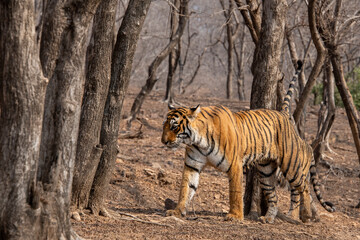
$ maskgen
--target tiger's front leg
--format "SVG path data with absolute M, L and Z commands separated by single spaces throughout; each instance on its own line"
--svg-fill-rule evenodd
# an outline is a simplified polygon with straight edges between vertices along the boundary
M 178 203 L 174 210 L 169 210 L 166 212 L 166 216 L 174 216 L 178 217 L 185 216 L 187 208 L 193 197 L 194 196 L 199 184 L 199 179 L 201 171 L 205 165 L 205 161 L 200 160 L 196 160 L 192 156 L 190 151 L 186 151 L 186 156 L 182 179 L 180 193 Z

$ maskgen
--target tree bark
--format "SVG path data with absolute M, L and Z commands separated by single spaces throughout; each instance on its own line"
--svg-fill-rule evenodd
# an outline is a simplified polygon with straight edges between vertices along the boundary
M 94 214 L 102 213 L 106 215 L 106 209 L 104 208 L 103 201 L 107 191 L 110 178 L 116 158 L 118 152 L 117 147 L 117 142 L 122 108 L 130 77 L 132 65 L 138 39 L 147 13 L 152 0 L 131 0 L 128 5 L 125 15 L 117 35 L 117 39 L 112 57 L 111 72 L 111 78 L 108 95 L 106 101 L 100 136 L 100 143 L 103 147 L 103 151 L 100 160 L 94 179 L 89 199 L 89 206 Z
M 360 162 L 360 121 L 358 113 L 353 101 L 351 94 L 347 86 L 344 76 L 343 72 L 343 68 L 340 56 L 336 49 L 329 49 L 330 58 L 333 68 L 333 73 L 335 78 L 335 82 L 345 107 L 346 112 L 349 122 L 358 156 L 359 164 Z
M 241 32 L 240 45 L 239 50 L 239 54 L 236 49 L 235 47 L 234 49 L 237 61 L 237 83 L 238 97 L 240 101 L 245 101 L 245 92 L 244 69 L 243 71 L 244 65 L 244 49 L 245 45 L 244 41 L 245 37 L 245 25 L 243 25 L 243 28 Z
M 1 163 L 7 163 L 8 168 L 1 175 L 1 186 L 6 186 L 0 190 L 6 200 L 1 201 L 1 221 L 0 234 L 2 239 L 71 239 L 69 215 L 69 208 L 73 168 L 82 94 L 82 82 L 84 75 L 85 52 L 88 28 L 99 0 L 93 1 L 51 1 L 45 8 L 42 33 L 35 33 L 34 1 L 13 1 L 7 4 L 1 3 L 1 16 L 6 18 L 1 26 L 1 42 L 1 50 L 2 56 L 1 66 L 3 79 L 1 81 L 2 104 L 1 121 L 1 145 L 11 150 L 11 154 L 6 155 L 6 150 L 2 148 Z M 50 80 L 47 86 L 41 72 Z M 41 46 L 35 44 L 41 34 Z M 15 104 L 12 109 L 8 109 L 9 103 Z M 8 204 L 15 207 L 13 210 Z
M 76 158 L 72 188 L 72 205 L 80 209 L 87 207 L 90 191 L 103 148 L 100 143 L 100 133 L 106 98 L 110 82 L 111 64 L 111 60 L 115 20 L 117 0 L 101 1 L 94 18 L 91 42 L 88 47 L 87 58 L 87 67 L 84 96 L 82 103 L 79 133 L 77 144 Z
M 188 16 L 188 0 L 181 0 L 180 8 L 179 21 L 179 26 L 173 40 L 169 42 L 169 43 L 154 60 L 149 67 L 148 72 L 148 77 L 145 84 L 135 99 L 133 104 L 131 108 L 130 116 L 128 120 L 128 127 L 130 127 L 132 120 L 134 120 L 139 112 L 144 101 L 147 95 L 150 93 L 158 79 L 156 77 L 156 72 L 158 68 L 162 62 L 170 53 L 178 43 L 180 41 L 183 34 Z
M 38 180 L 42 183 L 43 189 L 47 194 L 44 198 L 48 201 L 46 205 L 46 214 L 53 217 L 43 229 L 58 229 L 59 233 L 51 238 L 60 238 L 61 231 L 66 231 L 65 237 L 70 238 L 69 231 L 70 227 L 69 210 L 72 181 L 81 109 L 81 103 L 85 78 L 85 60 L 89 29 L 95 12 L 100 0 L 93 0 L 89 1 L 49 1 L 45 9 L 40 56 L 44 73 L 50 80 L 46 91 L 44 117 L 41 144 L 41 151 L 39 165 Z
M 265 1 L 263 7 L 263 13 L 261 29 L 259 42 L 256 47 L 253 62 L 251 69 L 254 77 L 251 94 L 251 109 L 262 108 L 273 109 L 276 105 L 276 93 L 277 83 L 281 77 L 281 71 L 279 68 L 281 53 L 281 49 L 283 41 L 284 35 L 285 21 L 287 5 L 286 1 L 280 0 L 276 0 L 272 1 Z
M 234 41 L 235 37 L 233 31 L 234 33 L 234 28 L 232 20 L 232 16 L 234 9 L 234 5 L 232 0 L 229 0 L 229 6 L 227 10 L 226 8 L 223 0 L 220 0 L 224 13 L 224 14 L 226 21 L 226 28 L 227 50 L 227 72 L 226 93 L 226 98 L 229 99 L 232 97 L 232 92 L 233 88 L 232 86 L 233 82 L 234 66 L 233 67 L 234 63 L 233 57 L 234 53 Z
M 314 65 L 312 69 L 307 82 L 302 92 L 293 115 L 296 125 L 300 120 L 300 118 L 305 107 L 310 94 L 313 87 L 324 63 L 326 55 L 326 51 L 317 28 L 316 15 L 317 6 L 315 0 L 309 0 L 308 12 L 309 28 L 310 28 L 311 36 L 317 51 L 317 57 Z
M 282 75 L 279 68 L 282 47 L 285 31 L 285 23 L 287 6 L 287 2 L 284 0 L 263 1 L 263 11 L 261 29 L 259 37 L 259 41 L 256 47 L 253 62 L 251 69 L 254 77 L 251 94 L 251 109 L 262 108 L 272 109 L 276 108 L 276 91 L 278 82 Z M 247 186 L 246 184 L 245 195 L 244 212 L 250 212 L 254 199 L 248 196 L 252 196 L 254 191 L 252 183 L 255 181 L 256 171 L 254 166 L 247 171 L 246 178 Z M 247 200 L 252 199 L 252 202 Z
M 286 28 L 285 33 L 286 31 L 286 37 L 290 54 L 291 60 L 295 70 L 297 67 L 297 61 L 300 60 L 297 53 L 294 39 L 293 38 L 292 31 Z M 302 139 L 305 139 L 305 132 L 306 112 L 306 106 L 304 106 L 303 110 L 299 119 L 299 121 L 297 124 L 298 133 Z M 299 81 L 299 93 L 301 94 L 303 90 L 306 83 L 305 75 L 303 69 L 300 74 Z M 303 60 L 302 61 L 304 65 L 305 61 L 305 59 L 306 55 L 305 55 Z
M 42 204 L 39 200 L 39 194 L 36 190 L 36 178 L 41 137 L 41 129 L 44 105 L 45 92 L 47 81 L 42 75 L 39 57 L 39 47 L 36 40 L 35 23 L 35 14 L 34 1 L 1 1 L 0 6 L 0 13 L 2 20 L 0 27 L 0 107 L 0 185 L 0 232 L 0 239 L 42 239 L 41 227 L 49 223 L 45 217 L 44 224 L 40 222 L 40 215 L 42 211 Z
M 330 133 L 331 128 L 335 119 L 335 113 L 336 111 L 334 95 L 334 81 L 331 70 L 331 66 L 328 60 L 324 66 L 324 76 L 323 87 L 324 91 L 323 98 L 323 104 L 319 111 L 321 111 L 319 115 L 318 126 L 318 132 L 315 140 L 313 141 L 312 146 L 314 154 L 314 158 L 316 163 L 317 164 L 322 157 L 325 147 L 326 142 Z M 326 108 L 325 111 L 322 111 L 322 108 Z
M 166 101 L 171 104 L 173 103 L 173 93 L 172 86 L 175 73 L 178 63 L 181 52 L 181 41 L 179 41 L 178 46 L 171 50 L 169 57 L 168 73 L 166 85 L 166 89 L 164 101 Z M 170 16 L 171 14 L 170 25 L 170 42 L 172 41 L 176 33 L 176 31 L 178 27 L 179 21 L 179 16 L 178 18 L 179 13 L 176 13 L 176 9 L 180 9 L 180 0 L 174 0 L 174 4 L 175 8 L 171 5 L 170 12 L 171 10 Z

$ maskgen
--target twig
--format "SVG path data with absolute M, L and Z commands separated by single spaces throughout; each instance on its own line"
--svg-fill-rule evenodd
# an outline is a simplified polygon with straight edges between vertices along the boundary
M 117 214 L 123 215 L 128 217 L 132 217 L 130 218 L 124 218 L 122 217 L 118 219 L 122 220 L 135 221 L 143 223 L 152 224 L 160 226 L 162 226 L 174 228 L 172 225 L 164 224 L 152 221 L 148 221 L 141 219 L 136 216 L 126 213 L 122 212 L 117 212 Z

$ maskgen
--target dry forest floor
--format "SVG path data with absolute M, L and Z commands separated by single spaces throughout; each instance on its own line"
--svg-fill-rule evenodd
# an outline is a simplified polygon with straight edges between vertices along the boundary
M 324 199 L 335 204 L 337 210 L 334 214 L 326 212 L 317 201 L 316 205 L 321 218 L 320 222 L 314 222 L 298 225 L 291 224 L 278 220 L 273 224 L 264 224 L 247 218 L 241 223 L 224 221 L 224 217 L 229 209 L 228 198 L 228 182 L 225 174 L 219 172 L 209 167 L 202 173 L 199 188 L 190 207 L 186 218 L 165 217 L 165 199 L 177 201 L 183 165 L 184 148 L 173 150 L 166 148 L 160 141 L 163 121 L 167 112 L 167 104 L 162 101 L 163 93 L 159 91 L 151 94 L 145 101 L 139 116 L 142 122 L 147 121 L 142 127 L 143 134 L 142 138 L 128 139 L 118 139 L 120 152 L 118 156 L 106 199 L 106 205 L 111 217 L 96 216 L 92 215 L 86 210 L 80 213 L 81 221 L 72 220 L 72 228 L 84 239 L 239 239 L 360 239 L 360 209 L 354 208 L 360 199 L 360 167 L 347 118 L 343 109 L 337 109 L 335 123 L 330 138 L 330 146 L 335 153 L 326 152 L 325 160 L 330 164 L 331 168 L 319 166 L 318 171 L 323 186 L 322 191 Z M 235 111 L 249 108 L 249 103 L 216 98 L 202 98 L 198 96 L 190 96 L 185 99 L 178 99 L 181 103 L 191 106 L 195 106 L 199 103 L 203 106 L 222 104 Z M 318 106 L 308 108 L 306 128 L 306 138 L 309 143 L 314 139 L 317 129 L 317 116 Z M 279 206 L 279 211 L 286 213 L 289 207 L 290 195 L 288 190 L 278 188 Z M 131 89 L 124 103 L 124 117 L 129 113 L 132 102 L 138 92 Z M 140 121 L 134 121 L 131 130 L 136 131 L 140 125 Z M 121 130 L 125 131 L 125 120 L 121 121 Z

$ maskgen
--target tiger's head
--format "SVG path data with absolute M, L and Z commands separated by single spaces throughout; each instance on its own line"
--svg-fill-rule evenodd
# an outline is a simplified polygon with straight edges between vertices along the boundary
M 163 125 L 163 131 L 161 140 L 163 144 L 170 148 L 176 148 L 182 143 L 189 145 L 191 145 L 192 141 L 193 129 L 191 125 L 196 118 L 201 109 L 199 105 L 194 108 L 186 108 L 182 107 L 178 108 L 175 108 L 169 105 L 169 111 Z

